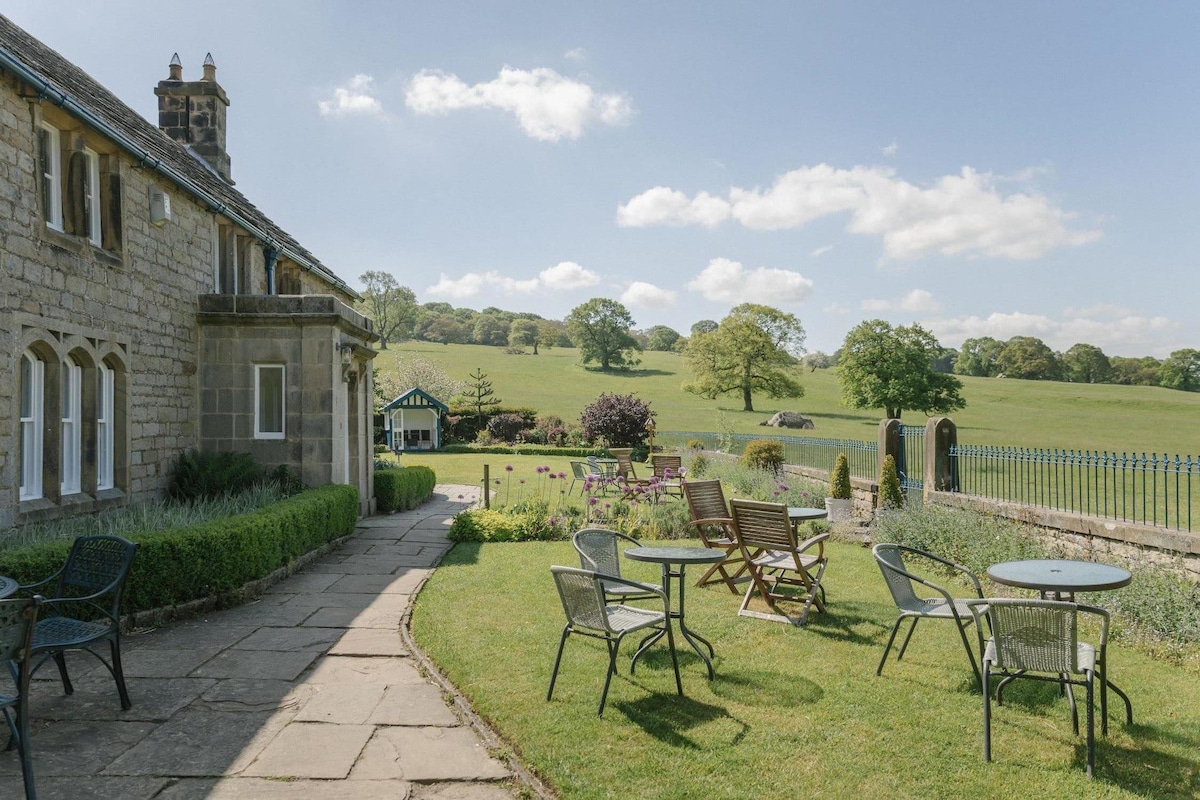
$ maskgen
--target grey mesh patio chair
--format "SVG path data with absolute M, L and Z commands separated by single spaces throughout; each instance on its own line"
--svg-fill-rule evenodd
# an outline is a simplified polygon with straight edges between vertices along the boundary
M 132 706 L 124 680 L 120 649 L 120 606 L 123 590 L 138 545 L 115 536 L 89 536 L 76 538 L 64 565 L 57 573 L 40 582 L 20 587 L 21 592 L 48 587 L 47 596 L 34 631 L 33 648 L 34 672 L 49 658 L 53 658 L 58 667 L 65 694 L 73 694 L 64 654 L 69 650 L 85 650 L 101 661 L 115 679 L 122 709 L 127 710 Z M 110 661 L 91 648 L 102 642 L 109 643 Z
M 1061 601 L 992 598 L 966 601 L 974 617 L 982 653 L 982 673 L 984 684 L 984 759 L 991 762 L 991 706 L 990 677 L 994 674 L 1004 676 L 997 688 L 997 705 L 1001 704 L 1001 690 L 1005 684 L 1017 678 L 1055 682 L 1065 687 L 1071 710 L 1074 733 L 1079 733 L 1079 719 L 1072 686 L 1086 687 L 1086 770 L 1089 778 L 1094 777 L 1094 686 L 1107 641 L 1109 617 L 1104 609 Z M 1080 613 L 1098 616 L 1101 627 L 1098 647 L 1078 640 L 1078 618 Z M 984 643 L 982 629 L 985 617 L 990 627 L 991 637 Z
M 605 641 L 608 652 L 608 665 L 597 716 L 602 716 L 611 680 L 616 671 L 616 659 L 621 641 L 629 633 L 646 629 L 665 630 L 673 666 L 678 696 L 683 694 L 666 593 L 657 587 L 599 574 L 593 571 L 553 565 L 551 569 L 567 620 L 562 632 L 546 698 L 551 701 L 566 640 L 570 634 L 575 633 Z M 607 604 L 605 587 L 620 583 L 645 594 L 660 598 L 662 610 Z
M 662 590 L 660 585 L 635 583 L 629 586 L 627 581 L 608 581 L 607 576 L 621 578 L 621 543 L 624 542 L 632 546 L 641 546 L 640 541 L 628 535 L 602 528 L 586 528 L 575 533 L 572 542 L 579 556 L 582 568 L 600 573 L 606 578 L 602 581 L 606 602 L 655 599 Z M 652 592 L 637 588 L 644 585 L 651 586 Z
M 43 600 L 39 595 L 28 599 L 13 599 L 0 601 L 0 661 L 9 665 L 15 686 L 14 694 L 0 689 L 0 709 L 11 731 L 10 748 L 16 746 L 21 765 L 26 800 L 35 800 L 36 796 L 32 761 L 28 705 L 30 676 L 32 663 L 31 649 L 38 608 Z
M 682 489 L 689 507 L 691 522 L 705 547 L 724 550 L 726 559 L 714 565 L 702 575 L 695 585 L 700 587 L 722 580 L 734 595 L 739 594 L 736 582 L 748 569 L 732 528 L 733 521 L 730 517 L 720 480 L 702 480 L 683 482 Z M 734 573 L 730 575 L 729 568 L 738 567 Z
M 967 577 L 974 587 L 976 599 L 983 597 L 978 578 L 966 568 L 935 555 L 918 549 L 898 544 L 880 543 L 873 547 L 873 554 L 899 611 L 875 674 L 880 675 L 902 622 L 910 618 L 911 623 L 898 652 L 897 661 L 902 659 L 917 624 L 921 619 L 938 619 L 954 621 L 977 682 L 980 682 L 980 672 L 965 630 L 974 620 L 964 600 L 956 600 L 947 589 L 912 572 L 904 560 L 906 554 L 933 562 Z M 935 591 L 939 597 L 925 598 L 918 596 L 914 583 Z
M 823 544 L 829 537 L 828 533 L 819 534 L 799 543 L 785 504 L 732 499 L 729 504 L 733 524 L 732 528 L 747 564 L 752 581 L 744 596 L 738 615 L 788 623 L 797 626 L 804 625 L 812 607 L 824 612 L 824 591 L 822 582 L 827 563 Z M 763 600 L 772 613 L 751 610 L 750 604 L 755 594 Z M 784 610 L 784 603 L 800 603 L 799 613 L 793 616 Z

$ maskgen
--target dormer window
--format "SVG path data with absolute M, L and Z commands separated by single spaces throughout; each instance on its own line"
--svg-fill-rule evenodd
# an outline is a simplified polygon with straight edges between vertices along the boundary
M 38 128 L 39 170 L 41 178 L 42 208 L 46 226 L 57 231 L 63 231 L 61 186 L 62 182 L 60 139 L 60 131 L 43 122 Z

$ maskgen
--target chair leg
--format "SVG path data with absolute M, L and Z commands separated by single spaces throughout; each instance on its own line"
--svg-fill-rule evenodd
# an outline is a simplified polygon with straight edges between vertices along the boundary
M 1087 775 L 1089 779 L 1094 778 L 1094 711 L 1093 707 L 1094 683 L 1094 672 L 1089 672 L 1087 676 L 1086 694 L 1087 700 L 1086 720 L 1087 730 Z
M 616 659 L 620 638 L 616 640 L 605 640 L 608 646 L 609 654 L 609 662 L 598 710 L 598 717 L 602 716 L 612 677 L 616 670 Z
M 671 656 L 677 687 L 677 693 L 682 698 L 683 694 L 682 686 L 673 634 L 669 619 L 664 623 L 667 631 L 668 644 Z
M 122 709 L 128 711 L 132 705 L 127 689 L 124 677 L 121 658 L 119 636 L 110 639 L 110 648 L 112 664 L 112 670 L 119 694 Z
M 551 700 L 566 640 L 570 632 L 570 625 L 564 626 L 554 664 L 546 699 L 547 701 Z
M 885 663 L 899 628 L 904 619 L 903 615 L 897 617 L 877 668 L 876 673 L 877 676 L 881 675 Z
M 1060 692 L 1065 688 L 1065 692 L 1068 699 L 1070 710 L 1072 715 L 1073 733 L 1078 736 L 1079 728 L 1078 711 L 1071 683 L 1064 684 L 1060 683 Z
M 983 668 L 983 673 L 984 691 L 983 689 L 984 713 L 983 717 L 984 725 L 984 736 L 983 747 L 985 762 L 991 762 L 991 719 L 989 681 L 989 665 L 987 661 L 984 661 Z
M 902 660 L 904 654 L 917 624 L 919 621 L 920 617 L 915 616 L 911 618 L 911 624 L 898 652 L 897 661 Z
M 60 650 L 54 653 L 53 658 L 57 666 L 64 688 L 64 692 L 67 696 L 73 694 L 73 686 L 68 675 L 64 652 Z
M 972 650 L 965 632 L 965 625 L 958 625 L 959 632 L 976 680 L 980 685 L 981 689 L 984 689 L 979 668 L 974 657 Z
M 17 704 L 16 714 L 19 733 L 19 742 L 17 743 L 21 764 L 23 781 L 26 800 L 36 800 L 36 790 L 35 790 L 28 706 L 28 686 L 26 686 Z

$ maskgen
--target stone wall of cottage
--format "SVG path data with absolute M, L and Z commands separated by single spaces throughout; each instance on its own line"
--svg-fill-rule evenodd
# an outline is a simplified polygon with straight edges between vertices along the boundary
M 62 353 L 74 345 L 123 353 L 127 370 L 126 412 L 127 440 L 126 463 L 117 465 L 116 485 L 121 501 L 153 499 L 164 488 L 174 459 L 183 450 L 197 445 L 198 392 L 196 296 L 213 289 L 212 214 L 149 169 L 140 168 L 93 132 L 76 123 L 92 148 L 109 155 L 121 178 L 122 244 L 118 254 L 91 245 L 84 237 L 62 235 L 46 228 L 40 211 L 36 127 L 40 116 L 64 130 L 70 122 L 60 110 L 20 96 L 15 79 L 5 74 L 0 77 L 0 235 L 3 279 L 0 283 L 0 371 L 0 420 L 15 420 L 17 375 L 20 355 L 31 336 L 50 336 Z M 57 486 L 45 486 L 46 499 L 32 508 L 18 507 L 18 426 L 6 424 L 0 432 L 0 529 L 33 518 L 57 515 L 54 507 L 61 504 Z M 170 193 L 173 219 L 161 228 L 150 225 L 148 193 L 152 185 Z M 47 428 L 55 423 L 47 407 Z

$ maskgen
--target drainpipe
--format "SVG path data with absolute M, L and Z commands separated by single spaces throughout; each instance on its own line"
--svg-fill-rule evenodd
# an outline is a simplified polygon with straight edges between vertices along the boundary
M 275 266 L 279 256 L 279 252 L 277 248 L 269 245 L 263 245 L 263 251 L 266 273 L 267 295 L 276 295 Z

